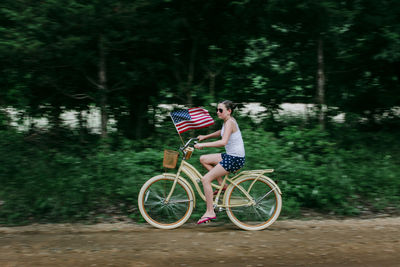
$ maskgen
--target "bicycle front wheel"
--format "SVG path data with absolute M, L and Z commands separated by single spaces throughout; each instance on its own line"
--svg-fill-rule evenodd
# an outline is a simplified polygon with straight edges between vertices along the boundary
M 282 199 L 277 185 L 265 177 L 259 177 L 256 181 L 256 176 L 249 175 L 241 178 L 235 181 L 238 186 L 230 186 L 225 193 L 225 202 L 227 206 L 226 212 L 231 221 L 240 228 L 246 230 L 261 230 L 266 228 L 276 221 L 280 213 L 282 205 Z M 244 192 L 248 192 L 247 196 Z
M 138 202 L 139 209 L 143 217 L 147 222 L 155 227 L 163 229 L 171 229 L 176 228 L 184 224 L 189 218 L 193 210 L 194 202 L 192 191 L 188 185 L 179 178 L 177 182 L 170 199 L 167 202 L 166 199 L 170 192 L 173 186 L 175 178 L 175 175 L 167 174 L 156 176 L 148 180 L 142 187 L 139 193 Z

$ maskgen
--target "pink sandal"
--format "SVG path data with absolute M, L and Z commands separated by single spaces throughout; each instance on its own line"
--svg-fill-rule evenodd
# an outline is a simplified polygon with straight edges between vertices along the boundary
M 201 219 L 197 222 L 198 226 L 200 224 L 211 222 L 211 221 L 216 219 L 216 215 L 215 217 L 205 217 L 199 218 Z
M 213 195 L 217 195 L 219 191 L 219 189 L 216 189 L 213 193 Z M 227 187 L 224 187 L 221 192 L 222 194 L 226 191 Z

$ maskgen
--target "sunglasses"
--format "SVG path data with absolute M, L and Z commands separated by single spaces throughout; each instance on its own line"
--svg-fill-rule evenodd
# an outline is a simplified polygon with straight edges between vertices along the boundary
M 218 112 L 223 113 L 223 109 L 219 108 L 216 109 L 217 114 Z

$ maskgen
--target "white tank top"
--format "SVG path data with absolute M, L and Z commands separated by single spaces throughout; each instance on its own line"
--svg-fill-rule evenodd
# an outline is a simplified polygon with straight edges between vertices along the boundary
M 244 145 L 240 129 L 236 121 L 234 120 L 235 125 L 236 123 L 237 131 L 232 133 L 225 147 L 226 152 L 228 155 L 240 157 L 245 157 L 245 152 Z M 221 133 L 221 137 L 223 136 L 224 132 L 224 124 L 222 127 Z

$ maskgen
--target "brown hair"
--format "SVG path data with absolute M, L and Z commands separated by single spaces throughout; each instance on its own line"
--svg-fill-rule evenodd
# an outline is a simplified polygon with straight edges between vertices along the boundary
M 231 110 L 231 114 L 232 114 L 234 110 L 237 106 L 238 105 L 229 100 L 223 100 L 225 101 L 221 101 L 220 103 L 225 105 L 226 108 Z

